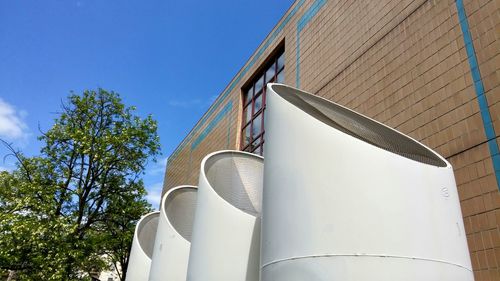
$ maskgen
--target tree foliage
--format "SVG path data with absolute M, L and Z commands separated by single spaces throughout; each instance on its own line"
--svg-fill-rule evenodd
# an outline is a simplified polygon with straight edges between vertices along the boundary
M 0 270 L 14 270 L 18 280 L 80 280 L 88 278 L 89 274 L 106 267 L 106 258 L 126 270 L 131 241 L 135 224 L 142 214 L 150 211 L 150 205 L 144 200 L 145 190 L 140 176 L 150 158 L 155 158 L 159 152 L 159 141 L 156 122 L 150 116 L 143 118 L 134 115 L 135 108 L 124 106 L 118 94 L 100 89 L 96 91 L 86 91 L 81 95 L 70 95 L 53 127 L 39 137 L 43 144 L 40 156 L 26 157 L 8 145 L 18 161 L 17 169 L 10 173 L 0 171 Z

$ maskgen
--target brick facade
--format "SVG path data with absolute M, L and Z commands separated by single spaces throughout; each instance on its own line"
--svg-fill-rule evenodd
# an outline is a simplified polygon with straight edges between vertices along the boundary
M 330 99 L 386 124 L 424 143 L 448 159 L 454 166 L 470 252 L 476 280 L 500 280 L 500 197 L 498 180 L 500 176 L 500 156 L 498 152 L 500 125 L 500 0 L 408 0 L 361 1 L 297 0 L 287 12 L 202 118 L 169 158 L 164 183 L 164 191 L 179 184 L 197 184 L 201 159 L 210 152 L 225 149 L 239 149 L 242 108 L 241 103 L 242 88 L 281 44 L 285 45 L 285 83 Z

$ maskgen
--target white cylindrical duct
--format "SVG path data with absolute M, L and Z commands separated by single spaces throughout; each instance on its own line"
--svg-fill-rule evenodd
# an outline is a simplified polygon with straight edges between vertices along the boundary
M 263 172 L 263 158 L 249 153 L 234 151 L 221 151 L 210 154 L 203 159 L 199 178 L 197 207 L 194 220 L 187 281 L 219 281 L 223 280 L 240 281 L 257 281 L 259 277 L 260 219 Z
M 173 188 L 166 193 L 161 201 L 160 214 L 149 278 L 150 281 L 184 281 L 186 280 L 193 221 L 196 207 L 197 193 L 197 187 L 185 185 Z
M 131 249 L 127 271 L 126 280 L 129 281 L 144 281 L 148 280 L 155 239 L 159 217 L 159 212 L 151 212 L 151 213 L 144 215 L 139 221 L 136 226 Z
M 448 281 L 473 280 L 473 277 L 457 190 L 451 165 L 438 154 L 416 141 L 380 123 L 327 100 L 284 85 L 268 84 L 266 118 L 266 148 L 262 219 L 261 281 L 322 280 L 337 280 L 350 281 L 367 280 Z

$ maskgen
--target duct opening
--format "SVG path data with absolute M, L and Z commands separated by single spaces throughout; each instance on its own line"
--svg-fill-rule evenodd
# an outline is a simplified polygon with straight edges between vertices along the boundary
M 173 228 L 184 238 L 188 241 L 191 242 L 193 223 L 195 214 L 197 198 L 197 189 L 193 187 L 184 187 L 175 190 L 170 193 L 164 202 L 162 208 L 165 212 L 168 219 Z
M 155 239 L 156 234 L 158 225 L 159 217 L 159 212 L 147 214 L 143 219 L 142 218 L 138 227 L 138 233 L 137 237 L 140 246 L 144 253 L 150 258 L 152 258 Z
M 430 150 L 416 141 L 384 125 L 355 112 L 337 104 L 320 97 L 292 88 L 282 85 L 274 85 L 270 87 L 280 96 L 306 113 L 326 124 L 334 128 L 359 139 L 385 150 L 419 162 L 445 168 L 448 165 L 440 157 Z
M 262 158 L 250 154 L 235 152 L 225 152 L 212 155 L 206 160 L 204 169 L 208 182 L 218 195 L 235 207 L 245 212 L 254 216 L 260 216 L 261 208 L 261 202 L 263 179 L 263 162 Z

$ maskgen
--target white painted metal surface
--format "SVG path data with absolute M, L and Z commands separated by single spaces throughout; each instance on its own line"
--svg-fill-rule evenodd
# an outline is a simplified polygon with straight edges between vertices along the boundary
M 473 280 L 473 277 L 457 190 L 451 165 L 442 157 L 416 141 L 382 124 L 329 101 L 283 85 L 269 83 L 267 93 L 265 170 L 262 218 L 261 281 L 332 280 L 354 281 L 363 280 L 450 281 Z
M 235 151 L 219 151 L 206 156 L 202 161 L 199 179 L 197 208 L 194 221 L 188 269 L 188 276 L 187 280 L 192 281 L 255 281 L 259 279 L 260 218 L 263 171 L 263 161 L 262 157 L 247 153 Z
M 197 192 L 197 188 L 193 186 L 183 185 L 174 188 L 168 191 L 164 196 L 161 203 L 160 215 L 149 278 L 150 281 L 184 281 L 186 280 L 193 221 L 196 207 Z
M 149 274 L 154 245 L 155 237 L 157 229 L 159 216 L 159 212 L 152 212 L 142 217 L 137 224 L 135 231 L 130 254 L 126 278 L 127 281 L 147 281 Z

